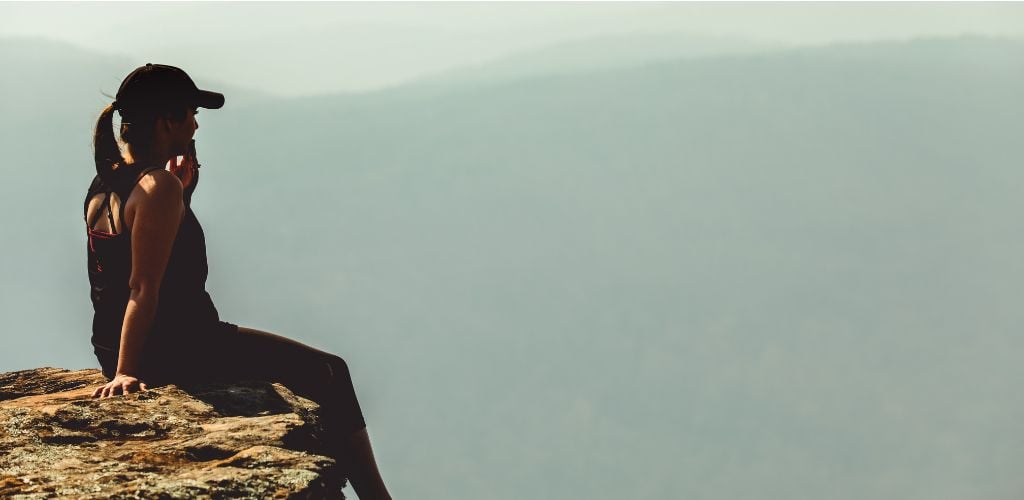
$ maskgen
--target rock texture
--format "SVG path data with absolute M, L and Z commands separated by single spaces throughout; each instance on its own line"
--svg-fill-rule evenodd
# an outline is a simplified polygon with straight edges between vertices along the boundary
M 97 369 L 73 370 L 46 367 L 0 374 L 0 498 L 261 498 L 344 498 L 340 491 L 345 481 L 335 461 L 324 454 L 317 404 L 297 396 L 280 384 L 261 381 L 198 384 L 191 386 L 167 385 L 109 398 L 91 398 L 93 390 L 107 381 Z

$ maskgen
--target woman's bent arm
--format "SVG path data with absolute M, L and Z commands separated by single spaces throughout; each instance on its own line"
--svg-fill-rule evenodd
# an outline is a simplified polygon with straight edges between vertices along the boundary
M 131 292 L 122 327 L 117 374 L 137 376 L 140 371 L 141 356 L 147 335 L 156 314 L 160 288 L 184 209 L 182 183 L 175 175 L 165 170 L 155 170 L 143 177 L 136 188 L 142 190 L 141 197 L 135 207 L 134 218 L 131 222 L 132 271 L 129 281 Z M 130 218 L 126 212 L 126 220 Z

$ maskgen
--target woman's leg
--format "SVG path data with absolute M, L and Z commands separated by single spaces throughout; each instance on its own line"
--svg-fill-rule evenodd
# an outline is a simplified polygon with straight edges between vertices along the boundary
M 370 445 L 365 423 L 347 364 L 341 357 L 272 333 L 240 326 L 236 336 L 229 335 L 228 349 L 224 358 L 227 376 L 235 378 L 251 378 L 281 383 L 298 395 L 316 402 L 320 405 L 327 430 L 333 434 L 332 444 L 341 466 L 346 469 L 353 487 L 360 499 L 391 499 L 381 477 Z

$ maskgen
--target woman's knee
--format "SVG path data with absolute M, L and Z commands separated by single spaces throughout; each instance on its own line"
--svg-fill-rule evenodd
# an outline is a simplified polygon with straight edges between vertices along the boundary
M 328 354 L 326 357 L 326 364 L 331 375 L 332 381 L 351 381 L 351 376 L 347 362 L 340 356 L 332 354 Z
M 251 363 L 261 366 L 273 367 L 277 370 L 284 370 L 279 375 L 286 377 L 318 377 L 325 371 L 329 380 L 349 382 L 351 378 L 347 362 L 340 356 L 320 350 L 289 338 L 272 333 L 240 326 L 238 330 L 241 335 L 244 356 L 241 358 L 266 360 L 266 363 Z M 318 359 L 323 364 L 317 363 Z

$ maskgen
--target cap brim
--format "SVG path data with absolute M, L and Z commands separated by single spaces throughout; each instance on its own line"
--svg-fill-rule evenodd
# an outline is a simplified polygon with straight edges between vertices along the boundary
M 218 109 L 222 107 L 225 101 L 224 95 L 220 93 L 204 90 L 199 90 L 196 101 L 196 106 L 211 109 Z

